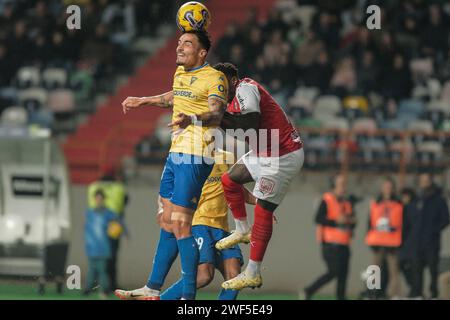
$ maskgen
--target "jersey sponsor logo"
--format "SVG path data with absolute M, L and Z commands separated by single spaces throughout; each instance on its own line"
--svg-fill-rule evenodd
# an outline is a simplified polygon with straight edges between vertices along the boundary
M 263 195 L 271 194 L 273 192 L 275 185 L 275 181 L 272 180 L 264 177 L 262 177 L 259 182 L 259 189 Z
M 246 110 L 245 99 L 238 94 L 237 97 L 237 98 L 239 102 L 240 107 L 240 111 L 244 111 Z
M 179 96 L 189 98 L 194 98 L 194 96 L 192 92 L 191 91 L 179 90 L 174 90 L 173 92 L 174 96 Z
M 207 181 L 205 182 L 208 183 L 216 183 L 221 182 L 221 178 L 220 176 L 218 177 L 208 177 Z
M 190 85 L 192 85 L 198 78 L 194 76 L 192 76 L 190 81 Z

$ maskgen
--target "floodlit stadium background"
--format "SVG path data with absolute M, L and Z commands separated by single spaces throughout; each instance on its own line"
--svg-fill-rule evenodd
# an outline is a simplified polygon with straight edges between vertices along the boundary
M 358 224 L 353 242 L 348 290 L 351 297 L 356 297 L 364 288 L 360 273 L 371 263 L 370 249 L 364 244 L 370 200 L 378 194 L 382 175 L 395 176 L 399 187 L 416 187 L 418 172 L 433 172 L 448 199 L 450 127 L 450 4 L 435 5 L 430 1 L 393 1 L 211 0 L 204 1 L 212 15 L 211 36 L 214 44 L 208 62 L 231 61 L 239 67 L 241 76 L 250 76 L 265 85 L 297 126 L 304 141 L 306 155 L 305 166 L 290 188 L 285 200 L 276 213 L 278 219 L 264 264 L 264 287 L 259 290 L 244 290 L 245 297 L 263 293 L 262 298 L 296 298 L 300 290 L 324 271 L 319 245 L 315 241 L 314 214 L 321 194 L 329 189 L 329 177 L 337 171 L 349 176 L 348 191 L 363 199 L 356 205 Z M 172 80 L 178 32 L 174 20 L 176 10 L 184 1 L 145 0 L 127 1 L 48 1 L 0 0 L 0 175 L 0 216 L 15 214 L 30 217 L 36 210 L 36 225 L 31 224 L 31 230 L 44 228 L 41 219 L 49 209 L 58 222 L 50 223 L 47 231 L 60 226 L 50 237 L 65 239 L 69 245 L 67 265 L 80 265 L 82 272 L 87 267 L 83 244 L 83 222 L 86 205 L 86 185 L 100 177 L 103 168 L 113 166 L 122 170 L 130 198 L 125 217 L 132 237 L 121 242 L 119 266 L 119 282 L 122 287 L 131 288 L 142 286 L 147 279 L 159 233 L 155 219 L 159 177 L 170 140 L 167 111 L 145 109 L 123 116 L 120 103 L 126 96 L 146 96 L 169 91 Z M 40 202 L 23 202 L 23 198 L 10 197 L 12 175 L 41 175 L 44 185 L 49 172 L 55 175 L 58 200 L 53 199 L 52 187 L 42 189 Z M 0 298 L 36 298 L 34 278 L 14 278 L 4 276 L 0 282 Z M 72 4 L 79 5 L 82 13 L 80 30 L 68 30 L 66 26 L 66 7 Z M 368 30 L 366 8 L 370 3 L 381 7 L 381 30 Z M 0 270 L 10 270 L 18 257 L 1 247 Z M 448 228 L 443 235 L 441 257 L 450 257 L 450 232 Z M 221 278 L 218 273 L 213 283 L 200 291 L 212 294 L 199 297 L 210 298 L 218 291 Z M 178 262 L 167 278 L 167 284 L 173 283 L 179 276 Z M 333 283 L 322 290 L 323 299 L 334 293 Z M 66 298 L 78 298 L 80 294 L 66 291 Z M 49 141 L 45 127 L 52 131 Z M 248 247 L 242 246 L 247 258 Z

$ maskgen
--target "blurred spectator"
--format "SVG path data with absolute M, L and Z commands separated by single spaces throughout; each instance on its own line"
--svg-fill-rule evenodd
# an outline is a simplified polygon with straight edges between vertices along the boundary
M 29 24 L 30 30 L 33 34 L 40 32 L 44 34 L 49 34 L 54 29 L 55 25 L 55 20 L 52 16 L 48 11 L 47 5 L 45 1 L 39 0 L 41 1 L 37 1 L 35 6 L 29 15 L 27 19 Z
M 337 65 L 334 73 L 332 77 L 330 85 L 335 94 L 342 97 L 350 94 L 354 92 L 356 88 L 357 82 L 357 77 L 355 67 L 354 59 L 352 57 L 348 56 L 342 59 Z
M 317 56 L 313 64 L 307 68 L 305 70 L 301 75 L 303 79 L 306 86 L 311 87 L 317 87 L 323 93 L 327 93 L 329 89 L 329 85 L 333 72 L 333 68 L 331 64 L 328 52 L 322 49 Z
M 448 41 L 449 17 L 446 15 L 444 19 L 444 14 L 441 9 L 438 5 L 434 4 L 429 7 L 428 12 L 428 21 L 427 26 L 423 32 L 422 37 L 422 48 L 423 53 L 427 56 L 435 56 L 438 61 L 442 62 L 447 51 L 448 45 Z
M 90 184 L 88 188 L 88 202 L 90 208 L 95 208 L 97 199 L 97 190 L 102 190 L 106 199 L 103 204 L 105 208 L 112 212 L 117 220 L 124 221 L 125 212 L 125 208 L 128 202 L 128 196 L 124 185 L 117 175 L 115 168 L 111 166 L 105 169 L 102 177 L 97 181 Z M 119 233 L 115 235 L 108 235 L 109 247 L 109 252 L 107 264 L 107 273 L 109 278 L 109 282 L 112 288 L 118 288 L 117 281 L 117 260 L 119 252 L 120 240 L 122 233 Z
M 7 44 L 9 55 L 11 59 L 11 63 L 15 70 L 16 70 L 21 66 L 25 65 L 30 62 L 30 54 L 32 51 L 32 44 L 29 39 L 27 35 L 27 30 L 26 23 L 22 20 L 15 22 L 13 34 L 11 34 L 7 40 Z
M 3 45 L 5 44 L 0 44 L 0 86 L 4 86 L 6 87 L 10 85 L 11 83 L 11 79 L 13 78 L 15 70 L 14 66 L 11 61 L 10 55 L 8 55 L 8 51 L 7 46 Z
M 305 35 L 305 40 L 296 50 L 294 57 L 294 62 L 298 65 L 303 68 L 309 67 L 316 59 L 318 54 L 324 50 L 324 46 L 323 42 L 318 39 L 316 35 L 313 31 L 307 31 Z
M 81 58 L 86 60 L 90 62 L 96 68 L 97 72 L 97 77 L 108 75 L 108 71 L 111 66 L 113 51 L 113 45 L 109 42 L 106 25 L 98 24 L 95 30 L 95 34 L 86 41 L 81 52 Z
M 111 285 L 107 270 L 107 263 L 111 256 L 111 249 L 108 234 L 108 227 L 110 223 L 116 220 L 116 214 L 105 207 L 105 194 L 101 189 L 95 191 L 95 208 L 90 208 L 86 211 L 85 230 L 85 247 L 89 265 L 88 272 L 84 294 L 90 294 L 98 280 L 102 291 L 100 295 L 104 299 L 111 289 Z
M 400 268 L 403 274 L 407 284 L 409 288 L 409 296 L 410 294 L 414 283 L 413 264 L 414 248 L 412 247 L 409 235 L 411 228 L 410 226 L 414 223 L 412 220 L 414 216 L 416 216 L 415 210 L 417 210 L 415 204 L 416 196 L 414 190 L 410 188 L 404 188 L 401 192 L 401 200 L 403 204 L 403 222 L 402 245 L 399 251 L 399 262 Z
M 441 189 L 435 185 L 431 174 L 424 173 L 419 176 L 420 195 L 414 204 L 416 208 L 414 215 L 411 220 L 409 236 L 411 243 L 413 256 L 414 285 L 411 294 L 412 297 L 423 297 L 423 273 L 425 268 L 429 269 L 431 279 L 430 288 L 430 298 L 438 298 L 438 284 L 437 286 L 438 274 L 439 258 L 441 243 L 441 233 L 449 225 L 449 215 L 448 206 L 446 200 L 442 195 Z
M 235 44 L 241 44 L 240 36 L 238 33 L 238 28 L 235 22 L 230 22 L 232 23 L 227 24 L 224 35 L 218 41 L 216 47 L 216 52 L 218 56 L 220 61 L 230 61 L 230 55 L 231 47 Z
M 324 194 L 316 215 L 315 221 L 318 226 L 317 237 L 322 246 L 322 254 L 327 268 L 327 272 L 321 276 L 310 285 L 304 289 L 305 299 L 309 300 L 317 291 L 329 282 L 336 278 L 337 282 L 336 293 L 337 299 L 342 300 L 346 300 L 346 289 L 350 255 L 350 243 L 353 236 L 353 230 L 356 224 L 355 214 L 351 202 L 347 200 L 346 191 L 346 181 L 343 175 L 338 175 L 332 178 L 331 185 L 332 190 Z
M 403 55 L 398 53 L 394 55 L 393 60 L 391 64 L 391 68 L 388 68 L 384 73 L 381 80 L 382 86 L 381 92 L 385 97 L 394 99 L 397 101 L 409 97 L 412 88 L 411 75 L 409 71 L 408 65 Z
M 272 66 L 278 63 L 280 58 L 290 54 L 290 45 L 283 39 L 282 30 L 275 30 L 270 34 L 270 38 L 264 47 L 263 55 L 267 65 Z
M 379 66 L 375 64 L 375 57 L 372 51 L 367 50 L 363 53 L 362 60 L 357 72 L 359 94 L 368 95 L 370 92 L 377 91 L 378 88 Z
M 397 299 L 400 297 L 400 276 L 398 250 L 402 242 L 403 214 L 403 206 L 397 198 L 395 194 L 395 181 L 390 177 L 386 177 L 383 182 L 380 194 L 377 199 L 371 202 L 370 207 L 368 230 L 366 237 L 366 244 L 370 246 L 373 252 L 373 264 L 383 268 L 383 261 L 386 259 L 389 279 L 387 293 L 390 298 Z M 372 290 L 374 293 L 371 298 L 378 298 L 376 294 L 378 290 Z
M 289 29 L 289 27 L 287 23 L 285 23 L 279 10 L 271 10 L 270 9 L 268 18 L 265 24 L 262 28 L 264 35 L 267 36 L 271 35 L 274 32 L 279 31 L 281 34 L 281 38 L 285 38 Z M 253 21 L 251 22 L 254 22 L 254 18 Z
M 263 43 L 262 32 L 260 28 L 255 26 L 256 27 L 251 28 L 249 32 L 248 38 L 245 41 L 247 49 L 245 51 L 245 58 L 246 64 L 251 64 L 256 60 L 258 56 L 263 50 Z
M 339 42 L 339 33 L 335 31 L 340 29 L 340 25 L 337 16 L 326 12 L 320 12 L 317 19 L 313 21 L 313 25 L 312 27 L 313 31 L 317 34 L 318 38 L 322 40 L 329 50 L 337 49 Z

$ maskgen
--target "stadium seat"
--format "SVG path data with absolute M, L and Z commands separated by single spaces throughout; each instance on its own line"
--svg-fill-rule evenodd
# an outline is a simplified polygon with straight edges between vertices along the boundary
M 413 99 L 427 99 L 429 96 L 429 90 L 426 86 L 422 85 L 416 85 L 413 89 L 411 94 Z
M 42 88 L 30 88 L 23 90 L 19 91 L 18 98 L 20 104 L 28 110 L 28 112 L 32 112 L 40 109 L 47 105 L 48 98 L 48 94 L 46 90 Z
M 442 91 L 442 87 L 441 83 L 438 79 L 430 78 L 427 82 L 427 86 L 430 99 L 439 99 L 440 96 Z
M 345 97 L 343 101 L 343 105 L 345 109 L 358 109 L 362 111 L 363 113 L 367 113 L 369 110 L 369 103 L 367 99 L 365 97 L 361 96 L 347 96 L 349 97 Z
M 441 143 L 437 141 L 424 141 L 418 145 L 416 149 L 417 153 L 417 159 L 421 162 L 423 162 L 428 163 L 433 161 L 437 161 L 441 159 L 443 154 L 443 148 L 442 143 Z
M 49 110 L 50 110 L 56 114 L 63 114 L 72 113 L 75 109 L 74 95 L 72 90 L 66 89 L 60 89 L 50 92 L 48 98 L 48 106 Z
M 389 149 L 391 156 L 391 162 L 396 164 L 400 163 L 402 152 L 404 156 L 403 160 L 407 162 L 408 164 L 412 159 L 413 152 L 414 150 L 414 145 L 409 139 L 405 141 L 401 140 L 397 140 L 393 142 L 389 145 Z
M 401 100 L 398 106 L 398 113 L 399 117 L 418 118 L 424 112 L 425 108 L 425 107 L 422 101 L 417 99 L 404 99 L 406 100 Z
M 352 127 L 353 130 L 362 131 L 374 131 L 377 129 L 377 125 L 374 119 L 370 118 L 359 118 L 354 121 Z
M 412 122 L 408 124 L 408 129 L 411 130 L 418 132 L 432 133 L 434 129 L 433 126 L 432 122 L 427 120 L 417 120 Z
M 66 86 L 68 78 L 67 72 L 65 69 L 61 68 L 48 68 L 43 71 L 42 76 L 43 85 L 44 85 L 46 89 L 50 90 L 59 88 L 63 88 Z
M 41 80 L 41 76 L 39 68 L 32 66 L 26 66 L 22 67 L 17 71 L 16 78 L 17 87 L 20 89 L 23 89 L 31 87 L 36 87 L 40 85 Z
M 334 117 L 336 118 L 331 118 L 327 119 L 322 123 L 322 127 L 328 129 L 347 130 L 350 128 L 349 123 L 347 119 L 342 117 Z
M 414 80 L 417 81 L 421 81 L 426 80 L 431 77 L 434 71 L 433 64 L 433 59 L 431 58 L 417 58 L 419 59 L 414 59 L 410 61 L 410 69 Z
M 400 130 L 405 129 L 406 125 L 406 122 L 401 119 L 390 119 L 378 123 L 378 126 L 383 129 L 391 129 Z
M 447 115 L 448 116 L 450 113 L 450 102 L 448 103 L 444 101 L 436 100 L 434 100 L 429 103 L 428 104 L 426 110 L 426 119 L 432 121 L 433 124 L 436 129 L 438 129 L 440 125 Z
M 7 108 L 2 112 L 1 117 L 1 122 L 2 126 L 11 127 L 22 127 L 26 125 L 28 121 L 28 116 L 27 112 L 23 107 L 19 106 L 12 106 Z
M 313 111 L 314 118 L 319 120 L 324 119 L 322 120 L 333 118 L 338 115 L 341 111 L 341 103 L 340 99 L 336 96 L 330 95 L 324 96 L 319 96 L 316 101 L 314 106 Z
M 319 95 L 320 91 L 318 88 L 314 87 L 300 87 L 295 91 L 294 96 L 295 97 L 301 97 L 312 102 L 315 98 Z

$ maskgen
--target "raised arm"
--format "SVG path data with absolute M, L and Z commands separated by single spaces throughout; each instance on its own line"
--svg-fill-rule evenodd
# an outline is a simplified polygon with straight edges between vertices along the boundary
M 124 114 L 133 109 L 148 106 L 160 107 L 165 108 L 173 107 L 173 91 L 170 91 L 159 95 L 146 97 L 127 97 L 122 103 L 123 110 Z

